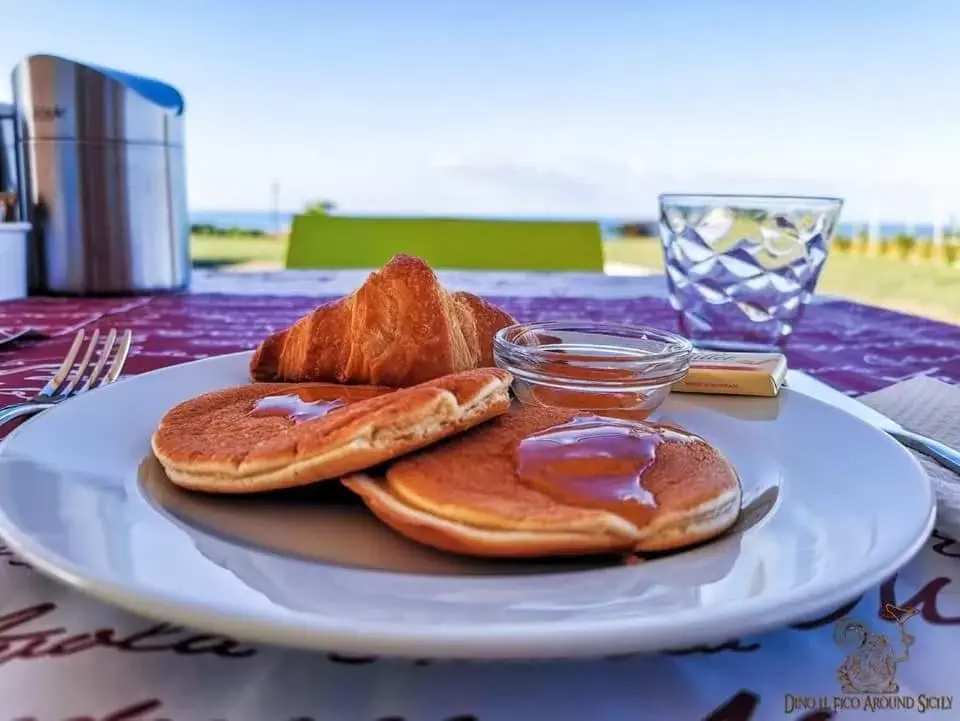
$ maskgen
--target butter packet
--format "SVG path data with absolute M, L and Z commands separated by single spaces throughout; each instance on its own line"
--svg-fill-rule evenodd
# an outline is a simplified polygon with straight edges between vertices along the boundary
M 758 353 L 695 351 L 692 356 L 689 371 L 685 378 L 673 385 L 672 391 L 684 393 L 717 394 L 765 397 L 776 397 L 783 386 L 787 370 L 787 359 L 782 353 Z

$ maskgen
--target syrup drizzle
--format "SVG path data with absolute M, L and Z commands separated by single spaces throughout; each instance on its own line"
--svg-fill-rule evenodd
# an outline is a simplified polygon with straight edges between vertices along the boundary
M 264 397 L 256 402 L 249 416 L 256 417 L 286 417 L 297 423 L 317 419 L 346 404 L 344 400 L 322 401 L 305 401 L 295 394 L 286 394 Z
M 656 513 L 657 503 L 654 494 L 643 485 L 643 476 L 654 464 L 658 447 L 664 435 L 651 426 L 617 418 L 585 415 L 535 433 L 523 439 L 517 448 L 516 473 L 521 482 L 565 505 L 606 510 L 640 525 L 647 524 Z

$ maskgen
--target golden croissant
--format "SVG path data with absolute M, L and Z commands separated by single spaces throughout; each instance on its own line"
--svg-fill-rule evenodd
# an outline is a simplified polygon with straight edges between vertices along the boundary
M 493 337 L 498 330 L 516 322 L 509 314 L 473 294 L 462 292 L 448 293 L 441 285 L 432 269 L 422 259 L 400 254 L 371 276 L 351 295 L 319 307 L 287 329 L 265 339 L 256 350 L 249 366 L 252 377 L 259 381 L 305 382 L 309 381 L 401 387 L 413 385 L 456 372 L 493 365 Z

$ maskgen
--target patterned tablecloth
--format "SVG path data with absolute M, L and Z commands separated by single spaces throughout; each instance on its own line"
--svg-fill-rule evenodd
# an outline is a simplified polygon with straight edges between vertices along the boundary
M 832 613 L 768 635 L 670 654 L 579 662 L 517 664 L 412 662 L 272 649 L 134 617 L 65 589 L 35 572 L 0 545 L 0 721 L 130 720 L 171 721 L 642 721 L 661 719 L 740 721 L 751 719 L 906 718 L 917 715 L 960 720 L 960 543 L 937 532 L 915 560 L 878 588 Z M 57 365 L 76 327 L 132 328 L 136 336 L 128 374 L 209 356 L 250 348 L 269 331 L 283 327 L 322 300 L 348 292 L 364 279 L 361 273 L 288 273 L 238 276 L 198 273 L 191 294 L 119 299 L 32 299 L 0 305 L 0 334 L 27 325 L 51 337 L 0 349 L 0 407 L 34 393 Z M 854 396 L 921 374 L 960 383 L 960 328 L 828 298 L 811 305 L 789 348 L 790 364 Z M 662 279 L 586 275 L 449 273 L 443 279 L 449 286 L 482 292 L 523 320 L 542 318 L 591 318 L 674 327 L 674 317 L 662 295 Z M 897 692 L 882 694 L 841 693 L 836 674 L 846 655 L 832 640 L 836 620 L 848 613 L 868 625 L 874 641 L 891 644 Z M 888 603 L 918 611 L 902 628 L 916 639 L 904 655 L 899 627 L 883 611 Z

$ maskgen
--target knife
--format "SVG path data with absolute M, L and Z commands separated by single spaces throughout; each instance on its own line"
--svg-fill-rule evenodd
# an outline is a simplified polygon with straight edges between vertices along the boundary
M 960 475 L 960 452 L 936 440 L 913 432 L 903 427 L 888 417 L 853 398 L 800 371 L 791 370 L 787 372 L 786 387 L 814 397 L 849 413 L 885 432 L 903 445 L 934 460 L 944 467 Z
M 18 340 L 33 339 L 43 339 L 45 336 L 30 328 L 26 328 L 8 335 L 4 335 L 0 334 L 0 346 L 13 343 Z

